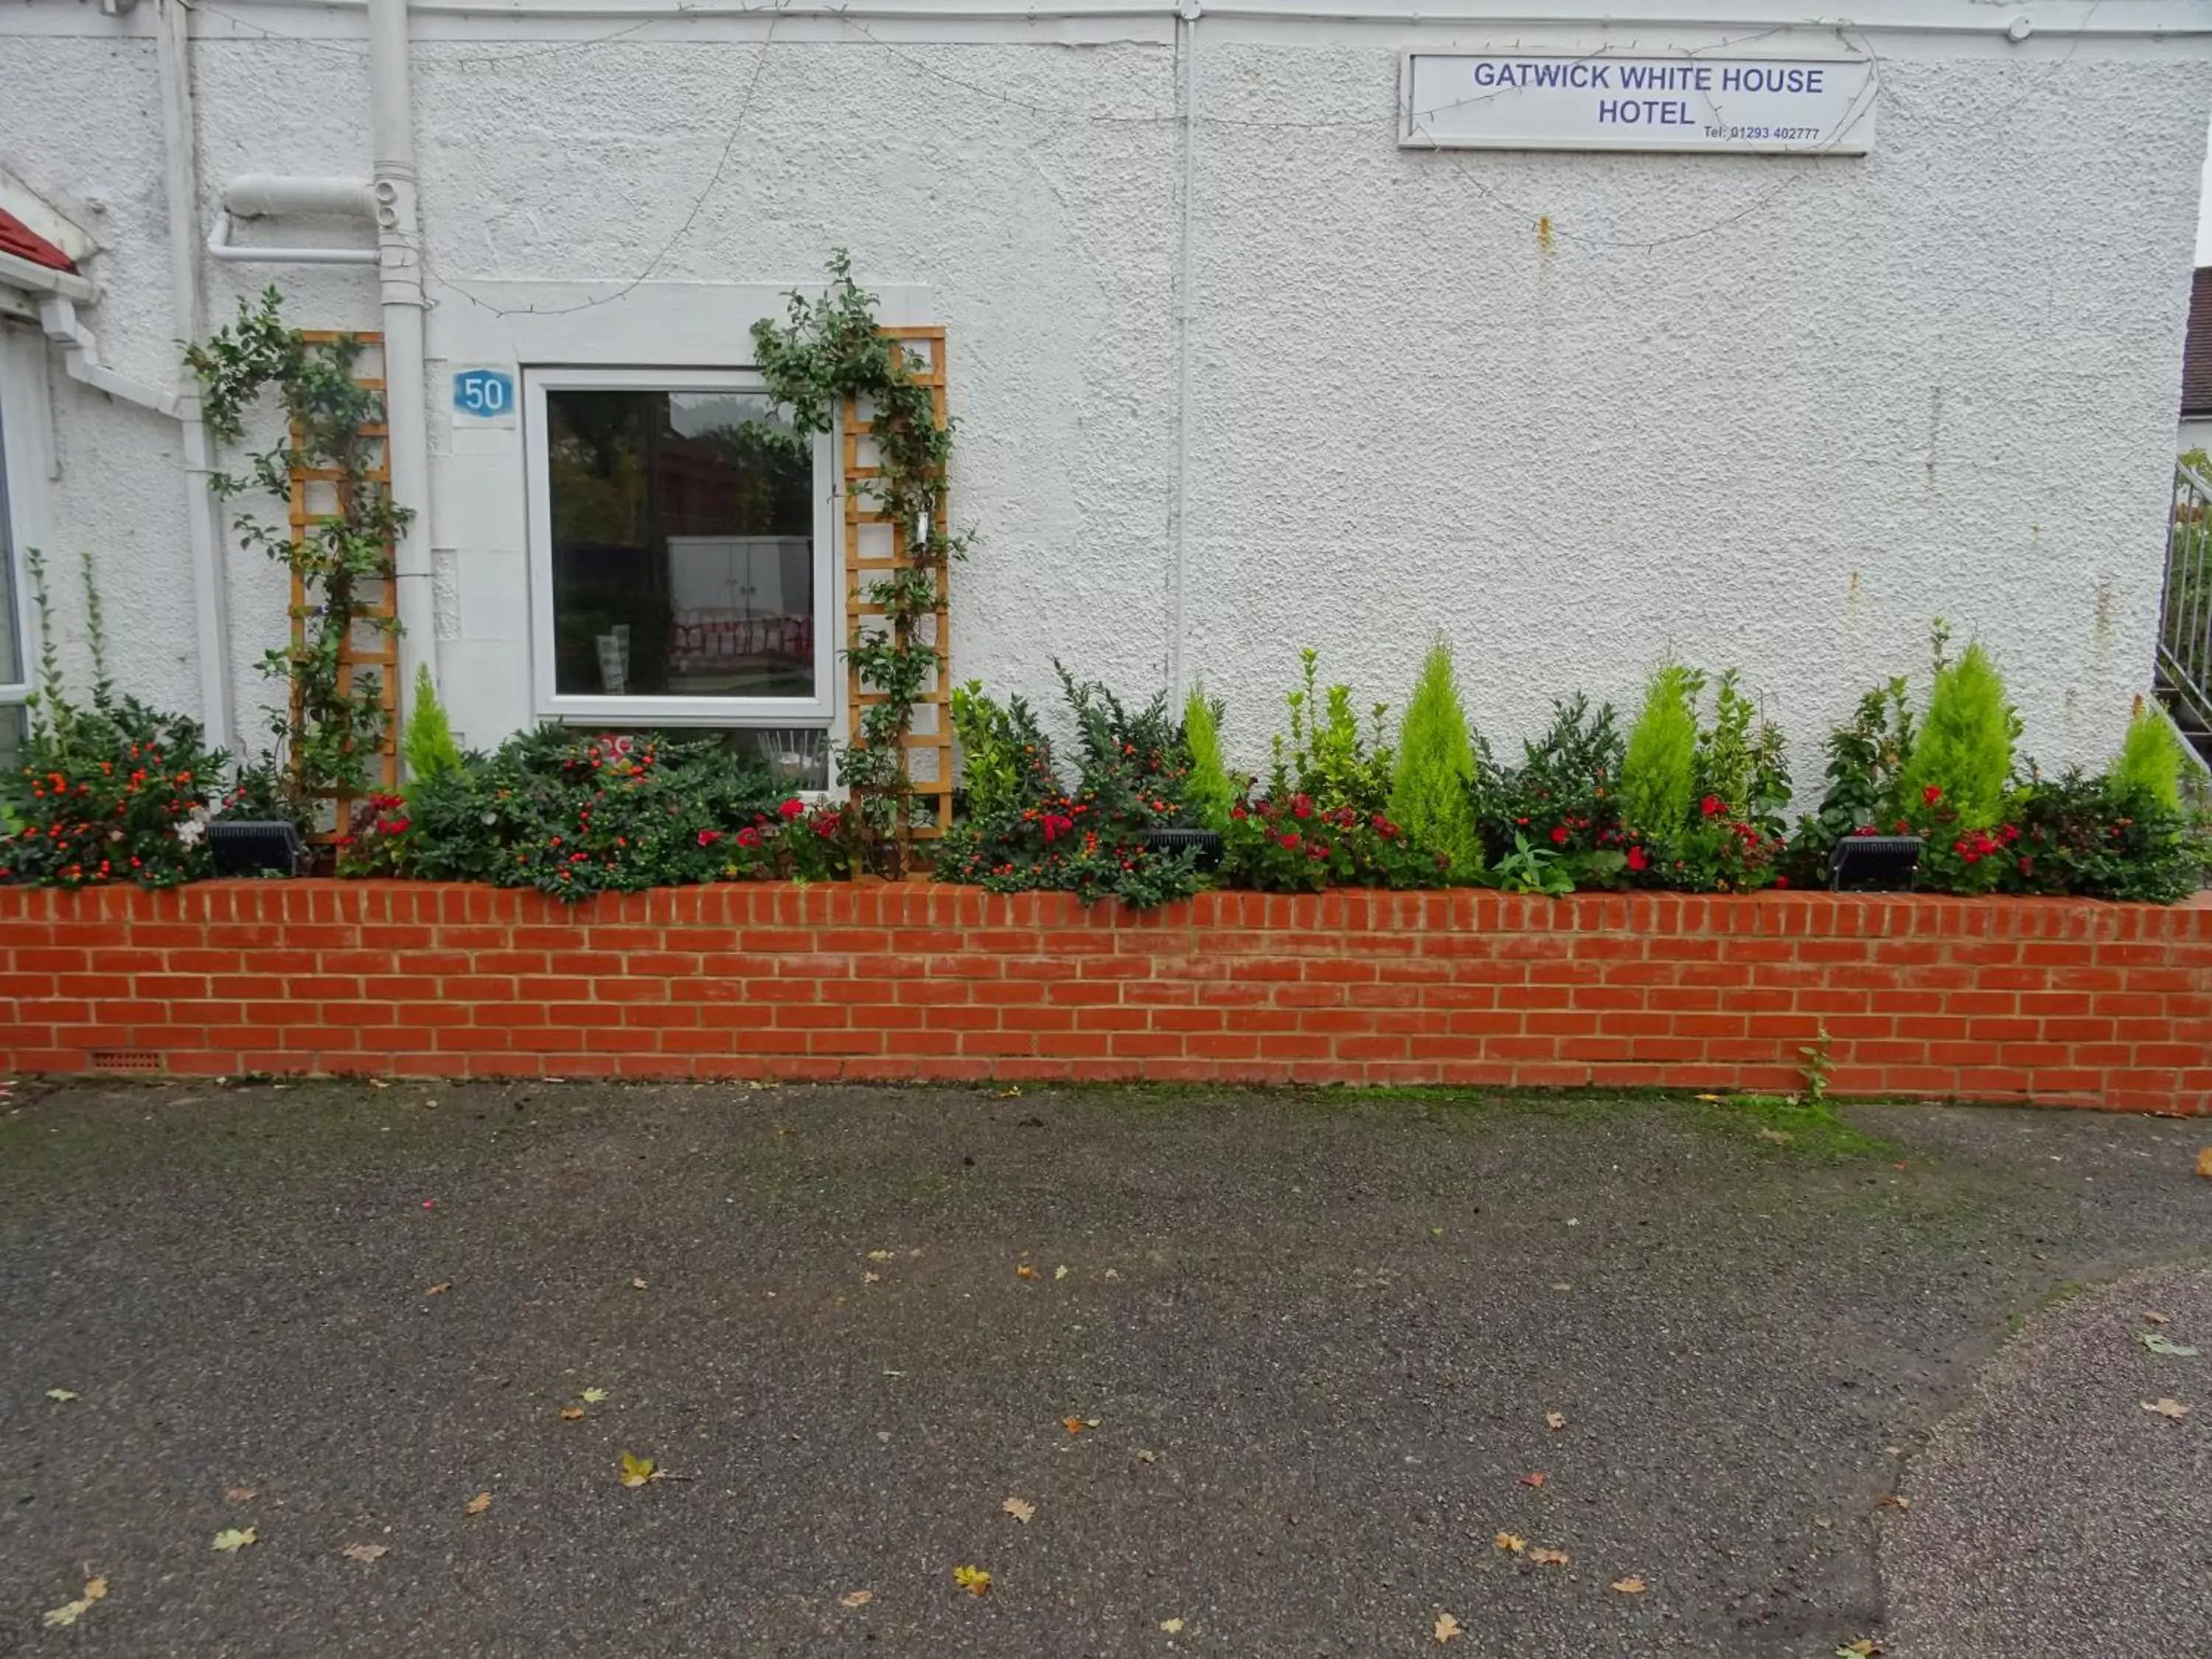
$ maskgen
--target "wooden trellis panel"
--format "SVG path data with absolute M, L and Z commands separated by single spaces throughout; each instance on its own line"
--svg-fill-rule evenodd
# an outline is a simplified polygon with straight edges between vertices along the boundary
M 387 544 L 381 578 L 356 580 L 355 593 L 356 627 L 340 648 L 339 689 L 350 695 L 358 673 L 374 675 L 386 715 L 384 734 L 369 775 L 384 793 L 398 791 L 398 641 L 392 619 L 395 616 L 394 550 Z M 295 544 L 303 541 L 311 526 L 342 518 L 344 503 L 340 495 L 344 473 L 335 468 L 295 466 L 289 475 L 289 525 Z M 302 337 L 312 346 L 330 344 L 350 337 L 365 347 L 356 364 L 356 382 L 385 398 L 381 335 L 379 331 L 305 331 Z M 354 810 L 356 797 L 336 793 L 329 798 L 329 821 L 318 815 L 313 839 L 326 842 L 346 830 Z M 362 435 L 377 445 L 377 462 L 364 476 L 390 490 L 389 428 L 380 423 L 362 428 Z M 294 645 L 304 645 L 312 606 L 303 583 L 295 573 L 292 578 L 289 611 Z M 305 438 L 295 424 L 289 441 L 296 452 Z M 295 725 L 302 710 L 295 693 L 293 711 Z M 359 372 L 367 366 L 379 368 L 376 375 Z
M 881 475 L 870 426 L 873 411 L 860 400 L 847 399 L 841 422 L 845 594 L 848 647 L 886 627 L 882 611 L 867 598 L 871 586 L 911 563 L 904 529 L 876 510 L 870 481 Z M 954 775 L 949 708 L 949 570 L 939 573 L 938 609 L 918 623 L 917 638 L 935 648 L 940 660 L 917 705 L 904 746 L 915 795 L 931 803 L 935 825 L 915 833 L 931 836 L 951 824 Z M 947 422 L 945 334 L 942 327 L 887 327 L 883 334 L 905 343 L 912 380 L 930 391 L 935 420 L 941 428 Z M 858 742 L 863 713 L 884 699 L 848 667 L 848 737 Z M 944 532 L 950 495 L 940 479 L 933 510 L 934 527 Z

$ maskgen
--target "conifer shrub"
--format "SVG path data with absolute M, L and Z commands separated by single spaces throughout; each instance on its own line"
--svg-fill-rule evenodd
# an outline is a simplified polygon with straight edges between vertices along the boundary
M 1907 803 L 1917 798 L 1945 802 L 1955 811 L 1960 825 L 1983 830 L 2001 820 L 2013 769 L 2014 740 L 2021 729 L 1995 665 L 1978 642 L 1972 642 L 1955 662 L 1939 662 L 1928 708 L 1901 779 L 1901 793 Z M 1939 624 L 1936 644 L 1940 653 L 1944 636 Z
M 1483 844 L 1473 788 L 1477 776 L 1476 749 L 1456 687 L 1449 644 L 1439 635 L 1431 643 L 1402 720 L 1387 815 L 1419 845 L 1445 858 L 1453 880 L 1472 880 L 1483 868 Z
M 1629 733 L 1621 772 L 1622 805 L 1627 824 L 1650 836 L 1669 836 L 1687 823 L 1695 795 L 1699 731 L 1694 702 L 1705 683 L 1701 674 L 1672 660 L 1656 671 L 1648 686 L 1644 707 Z

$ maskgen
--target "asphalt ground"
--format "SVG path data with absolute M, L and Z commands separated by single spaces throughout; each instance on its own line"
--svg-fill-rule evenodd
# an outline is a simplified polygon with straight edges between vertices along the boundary
M 0 1652 L 143 1655 L 1103 1655 L 1818 1656 L 1864 1639 L 1905 1656 L 2194 1654 L 2212 1649 L 2210 1182 L 2192 1173 L 2212 1126 L 2080 1113 L 1481 1094 L 329 1084 L 18 1086 L 0 1109 Z M 2140 1408 L 2161 1396 L 2193 1407 L 2179 1421 Z M 2147 1329 L 2207 1358 L 2153 1354 Z

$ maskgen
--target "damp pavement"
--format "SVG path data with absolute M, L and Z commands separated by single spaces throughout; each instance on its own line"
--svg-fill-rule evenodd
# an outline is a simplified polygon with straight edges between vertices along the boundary
M 2212 1126 L 2082 1113 L 1409 1093 L 313 1084 L 49 1088 L 22 1082 L 0 1106 L 0 1654 L 1129 1656 L 1814 1656 L 1866 1640 L 1907 1658 L 2196 1653 L 2212 1624 L 2212 1184 L 2192 1172 Z M 2146 1331 L 2201 1357 L 2153 1353 Z

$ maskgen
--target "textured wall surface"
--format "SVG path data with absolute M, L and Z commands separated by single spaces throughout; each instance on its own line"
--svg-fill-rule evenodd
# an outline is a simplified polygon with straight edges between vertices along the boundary
M 1413 152 L 1397 149 L 1391 109 L 1401 50 L 1486 45 L 1465 31 L 1201 23 L 1184 629 L 1175 641 L 1181 70 L 1165 23 L 1143 20 L 1065 45 L 961 25 L 865 35 L 848 25 L 705 25 L 680 37 L 516 21 L 423 40 L 414 82 L 434 355 L 491 325 L 501 282 L 781 285 L 811 280 L 832 246 L 848 245 L 865 279 L 923 292 L 951 335 L 957 520 L 980 539 L 956 580 L 955 672 L 1048 700 L 1053 656 L 1141 695 L 1181 658 L 1231 703 L 1231 751 L 1256 764 L 1304 643 L 1367 699 L 1401 700 L 1432 629 L 1454 639 L 1476 721 L 1502 744 L 1540 725 L 1552 696 L 1579 687 L 1625 702 L 1662 653 L 1738 666 L 1795 737 L 1808 787 L 1819 738 L 1874 679 L 1923 666 L 1930 618 L 1983 635 L 2007 671 L 2039 757 L 2101 760 L 2148 678 L 2210 63 L 2196 47 L 2048 42 L 2015 52 L 1871 39 L 1882 58 L 1876 148 L 1865 159 Z M 12 6 L 0 14 L 0 161 L 64 204 L 96 199 L 102 343 L 129 373 L 173 379 L 158 112 L 145 22 Z M 173 428 L 57 377 L 52 549 L 95 552 L 127 683 L 173 703 L 195 704 L 179 465 Z M 251 31 L 210 13 L 197 21 L 204 219 L 220 181 L 243 171 L 363 174 L 370 149 L 358 18 L 257 4 Z M 466 508 L 471 494 L 520 507 L 514 459 L 453 454 L 441 427 L 439 544 L 458 577 L 457 720 L 476 742 L 529 716 L 520 538 Z M 244 269 L 211 274 L 210 313 L 275 276 L 305 325 L 374 326 L 375 286 L 366 271 Z M 263 695 L 252 664 L 283 627 L 278 574 L 233 554 L 233 678 L 242 704 Z M 608 313 L 533 321 L 538 361 L 575 360 Z M 743 362 L 738 326 L 698 362 Z
M 295 1074 L 736 1076 L 820 1079 L 1027 1079 L 1788 1089 L 1802 1083 L 1802 1050 L 1827 1035 L 1834 1088 L 1850 1093 L 2031 1100 L 2142 1110 L 2212 1112 L 2212 902 L 2173 908 L 1784 892 L 1743 897 L 1583 894 L 1565 901 L 1470 893 L 1212 894 L 1153 913 L 943 886 L 727 884 L 598 899 L 572 908 L 532 893 L 402 882 L 207 883 L 164 893 L 0 889 L 0 965 L 17 1000 L 0 1034 L 0 1070 Z

